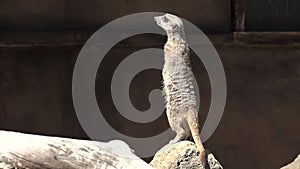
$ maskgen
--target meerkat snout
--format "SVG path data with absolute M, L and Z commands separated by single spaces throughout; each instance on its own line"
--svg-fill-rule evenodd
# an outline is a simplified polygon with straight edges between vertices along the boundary
M 165 30 L 170 29 L 168 28 L 167 27 L 168 24 L 166 23 L 169 21 L 165 15 L 161 16 L 158 16 L 154 17 L 154 19 L 157 25 L 164 29 Z

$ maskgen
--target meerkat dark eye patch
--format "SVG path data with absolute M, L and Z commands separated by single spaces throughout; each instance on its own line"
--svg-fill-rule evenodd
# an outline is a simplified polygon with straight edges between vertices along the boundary
M 162 19 L 163 22 L 168 22 L 170 20 L 168 18 L 164 16 Z

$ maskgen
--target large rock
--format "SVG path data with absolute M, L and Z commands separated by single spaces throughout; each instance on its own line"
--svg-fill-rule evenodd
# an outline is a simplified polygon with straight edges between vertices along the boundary
M 157 152 L 150 164 L 150 165 L 156 169 L 204 169 L 204 168 L 201 164 L 200 160 L 199 153 L 195 144 L 189 141 L 184 141 L 174 144 L 169 144 L 165 146 L 160 150 Z M 223 168 L 220 163 L 216 160 L 213 154 L 207 151 L 207 161 L 206 168 L 213 169 L 223 169 Z
M 297 158 L 291 163 L 281 168 L 282 169 L 300 169 L 300 153 Z

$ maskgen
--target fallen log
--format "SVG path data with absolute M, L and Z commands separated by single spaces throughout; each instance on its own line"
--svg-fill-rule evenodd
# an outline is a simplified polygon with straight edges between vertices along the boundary
M 115 140 L 105 143 L 93 141 L 72 139 L 56 137 L 42 136 L 18 133 L 16 132 L 0 131 L 0 168 L 24 168 L 35 169 L 40 168 L 63 169 L 75 169 L 82 168 L 87 169 L 108 168 L 115 169 L 124 168 L 135 169 L 139 168 L 148 169 L 153 168 L 134 154 L 132 150 L 125 142 L 119 140 Z

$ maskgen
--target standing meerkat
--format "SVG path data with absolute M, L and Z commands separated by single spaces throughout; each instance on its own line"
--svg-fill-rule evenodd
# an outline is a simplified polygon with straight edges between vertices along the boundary
M 169 143 L 176 143 L 189 137 L 191 132 L 193 138 L 200 153 L 200 159 L 204 167 L 205 164 L 205 149 L 200 138 L 199 128 L 198 123 L 198 112 L 196 96 L 195 91 L 195 85 L 193 82 L 193 75 L 190 62 L 190 54 L 188 45 L 186 41 L 183 24 L 182 20 L 178 17 L 174 15 L 170 14 L 166 14 L 162 16 L 156 16 L 154 19 L 157 25 L 158 25 L 166 31 L 168 38 L 167 42 L 164 46 L 164 61 L 165 61 L 162 73 L 163 78 L 164 90 L 163 89 L 166 99 L 167 103 L 166 108 L 166 112 L 171 129 L 176 132 L 176 137 Z

